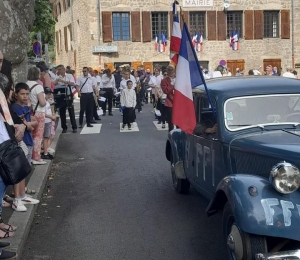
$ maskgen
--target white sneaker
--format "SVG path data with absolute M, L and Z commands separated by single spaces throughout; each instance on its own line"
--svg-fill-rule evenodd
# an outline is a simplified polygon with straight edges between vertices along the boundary
M 40 201 L 31 197 L 30 195 L 26 194 L 25 193 L 25 197 L 22 199 L 21 200 L 23 204 L 38 204 Z
M 14 199 L 12 204 L 12 208 L 16 211 L 20 212 L 24 212 L 28 210 L 27 209 L 24 205 L 20 199 Z
M 55 151 L 53 148 L 48 148 L 47 150 L 49 154 L 54 155 Z
M 40 160 L 39 161 L 31 160 L 31 163 L 34 165 L 43 165 L 47 163 L 46 161 Z

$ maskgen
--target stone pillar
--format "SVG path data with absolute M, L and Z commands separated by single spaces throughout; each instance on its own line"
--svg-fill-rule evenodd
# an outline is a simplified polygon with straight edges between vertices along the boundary
M 13 66 L 13 75 L 15 82 L 25 81 L 27 72 L 27 54 L 29 39 L 29 31 L 33 23 L 35 15 L 34 8 L 35 0 L 2 0 L 0 3 L 0 49 L 3 53 L 5 58 L 11 62 Z

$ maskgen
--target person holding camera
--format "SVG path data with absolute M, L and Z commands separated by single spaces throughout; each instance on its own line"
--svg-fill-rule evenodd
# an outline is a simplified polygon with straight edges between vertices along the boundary
M 96 123 L 93 120 L 93 109 L 95 104 L 94 97 L 94 92 L 96 89 L 97 82 L 95 77 L 92 77 L 89 73 L 88 67 L 83 67 L 83 76 L 81 76 L 77 79 L 76 86 L 78 94 L 80 98 L 80 111 L 79 124 L 79 128 L 83 128 L 83 116 L 85 112 L 86 118 L 87 127 L 93 127 L 92 123 Z

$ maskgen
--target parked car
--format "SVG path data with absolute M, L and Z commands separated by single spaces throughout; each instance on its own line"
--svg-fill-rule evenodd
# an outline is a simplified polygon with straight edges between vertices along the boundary
M 206 212 L 208 217 L 222 211 L 222 221 L 224 240 L 227 246 L 228 258 L 236 260 L 263 259 L 300 259 L 300 193 L 299 189 L 300 181 L 300 80 L 277 77 L 232 77 L 220 79 L 207 80 L 208 90 L 212 106 L 203 86 L 193 89 L 193 95 L 197 124 L 194 134 L 190 135 L 178 129 L 171 131 L 166 146 L 166 157 L 171 163 L 171 169 L 173 184 L 176 191 L 184 194 L 188 192 L 191 184 L 204 198 L 210 200 Z

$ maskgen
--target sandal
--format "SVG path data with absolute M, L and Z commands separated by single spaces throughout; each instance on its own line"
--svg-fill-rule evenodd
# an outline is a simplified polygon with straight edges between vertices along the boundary
M 7 202 L 4 200 L 2 200 L 2 206 L 3 208 L 7 208 L 11 207 L 11 204 Z
M 0 227 L 0 231 L 1 230 L 4 232 L 13 232 L 17 230 L 17 227 L 15 226 L 9 225 L 11 224 L 5 224 L 9 226 L 8 227 L 7 229 L 5 228 Z
M 5 234 L 2 238 L 0 235 L 0 239 L 9 238 L 14 236 L 16 234 L 8 231 L 6 233 L 4 230 Z
M 14 198 L 10 197 L 9 195 L 5 195 L 3 199 L 7 202 L 13 202 Z

